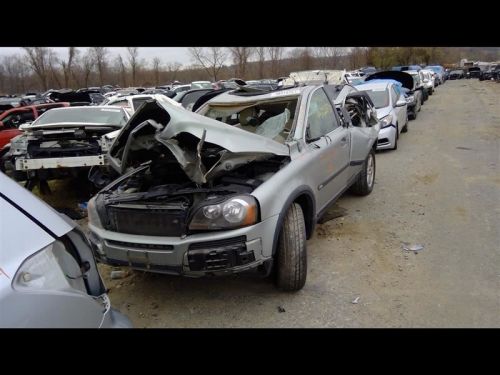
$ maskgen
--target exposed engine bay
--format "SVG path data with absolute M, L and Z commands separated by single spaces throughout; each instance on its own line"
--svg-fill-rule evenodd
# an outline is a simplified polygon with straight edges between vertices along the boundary
M 122 233 L 164 236 L 182 236 L 194 231 L 213 230 L 218 228 L 205 228 L 192 225 L 188 229 L 188 224 L 199 209 L 205 206 L 221 203 L 232 197 L 249 194 L 289 162 L 287 157 L 277 156 L 261 161 L 254 161 L 238 168 L 221 174 L 204 184 L 198 184 L 190 180 L 177 161 L 164 146 L 162 152 L 145 164 L 101 191 L 96 200 L 97 211 L 104 228 Z M 216 163 L 218 153 L 224 151 L 214 145 L 201 151 L 202 159 L 208 165 Z

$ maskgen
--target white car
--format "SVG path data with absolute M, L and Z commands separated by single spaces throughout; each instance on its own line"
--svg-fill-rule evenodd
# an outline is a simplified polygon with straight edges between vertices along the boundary
M 420 71 L 423 76 L 423 81 L 424 89 L 426 89 L 428 94 L 432 95 L 435 89 L 436 84 L 435 83 L 435 74 L 432 70 L 422 69 Z
M 70 219 L 56 211 L 4 174 L 0 172 L 0 252 L 0 328 L 128 328 L 132 326 L 128 318 L 112 308 L 88 241 L 81 229 Z
M 378 136 L 377 149 L 391 149 L 396 150 L 400 133 L 408 131 L 408 123 L 407 102 L 401 90 L 400 86 L 393 82 L 388 80 L 379 80 L 376 82 L 372 82 L 356 85 L 356 89 L 367 92 L 377 111 L 377 117 L 381 124 L 381 128 Z
M 106 154 L 110 141 L 106 139 L 106 134 L 119 131 L 127 122 L 131 115 L 123 108 L 118 106 L 76 106 L 74 107 L 55 108 L 47 111 L 30 124 L 24 124 L 20 128 L 24 132 L 11 140 L 10 150 L 4 157 L 5 169 L 12 173 L 13 177 L 19 181 L 27 181 L 27 187 L 32 188 L 36 182 L 78 175 L 93 166 L 99 167 L 107 164 Z
M 209 81 L 193 81 L 191 84 L 191 89 L 209 89 L 213 88 L 212 83 Z
M 131 115 L 139 108 L 141 104 L 148 100 L 155 99 L 159 101 L 167 102 L 173 104 L 181 106 L 181 104 L 173 100 L 162 94 L 150 94 L 142 95 L 138 95 L 124 96 L 118 96 L 109 98 L 105 105 L 115 106 L 119 106 L 125 108 Z

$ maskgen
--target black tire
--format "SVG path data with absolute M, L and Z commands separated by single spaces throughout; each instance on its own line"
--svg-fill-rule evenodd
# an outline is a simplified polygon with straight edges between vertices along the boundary
M 356 181 L 352 186 L 351 190 L 354 194 L 362 196 L 366 196 L 372 192 L 375 180 L 376 163 L 375 160 L 375 153 L 372 149 L 368 155 L 363 165 L 363 168 Z M 368 178 L 368 171 L 369 161 L 371 157 L 372 162 L 372 166 L 373 170 L 372 171 L 373 175 L 371 179 Z
M 407 116 L 406 123 L 402 129 L 401 131 L 402 133 L 406 133 L 408 132 L 408 128 L 409 120 Z
M 392 149 L 393 150 L 397 150 L 398 146 L 399 133 L 399 129 L 397 124 L 396 126 L 396 134 L 394 146 Z
M 281 231 L 279 236 L 276 257 L 276 283 L 277 287 L 285 291 L 297 291 L 303 288 L 306 282 L 307 270 L 306 235 L 305 223 L 302 209 L 299 204 L 293 203 L 286 214 Z

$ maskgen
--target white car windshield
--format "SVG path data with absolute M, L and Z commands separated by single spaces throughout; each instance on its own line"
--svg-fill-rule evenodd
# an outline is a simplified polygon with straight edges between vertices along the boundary
M 92 123 L 96 123 L 108 125 L 119 125 L 123 126 L 127 121 L 126 113 L 122 110 L 117 108 L 103 108 L 81 107 L 75 107 L 71 108 L 66 108 L 59 110 L 50 110 L 38 118 L 32 125 L 41 125 L 55 123 L 73 122 Z

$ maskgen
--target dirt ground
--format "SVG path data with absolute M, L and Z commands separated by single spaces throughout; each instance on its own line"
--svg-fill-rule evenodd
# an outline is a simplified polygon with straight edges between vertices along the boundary
M 500 84 L 472 79 L 449 81 L 439 87 L 424 105 L 416 120 L 410 122 L 408 133 L 401 135 L 397 151 L 377 152 L 376 184 L 372 195 L 361 198 L 345 194 L 331 210 L 345 214 L 317 226 L 315 234 L 308 242 L 308 276 L 306 285 L 300 292 L 290 294 L 278 291 L 269 280 L 238 276 L 213 279 L 192 279 L 128 271 L 128 276 L 118 280 L 110 280 L 111 267 L 99 265 L 114 307 L 127 314 L 136 327 L 500 327 Z M 423 245 L 424 249 L 417 252 L 402 250 L 403 243 Z M 85 219 L 78 221 L 85 226 Z

